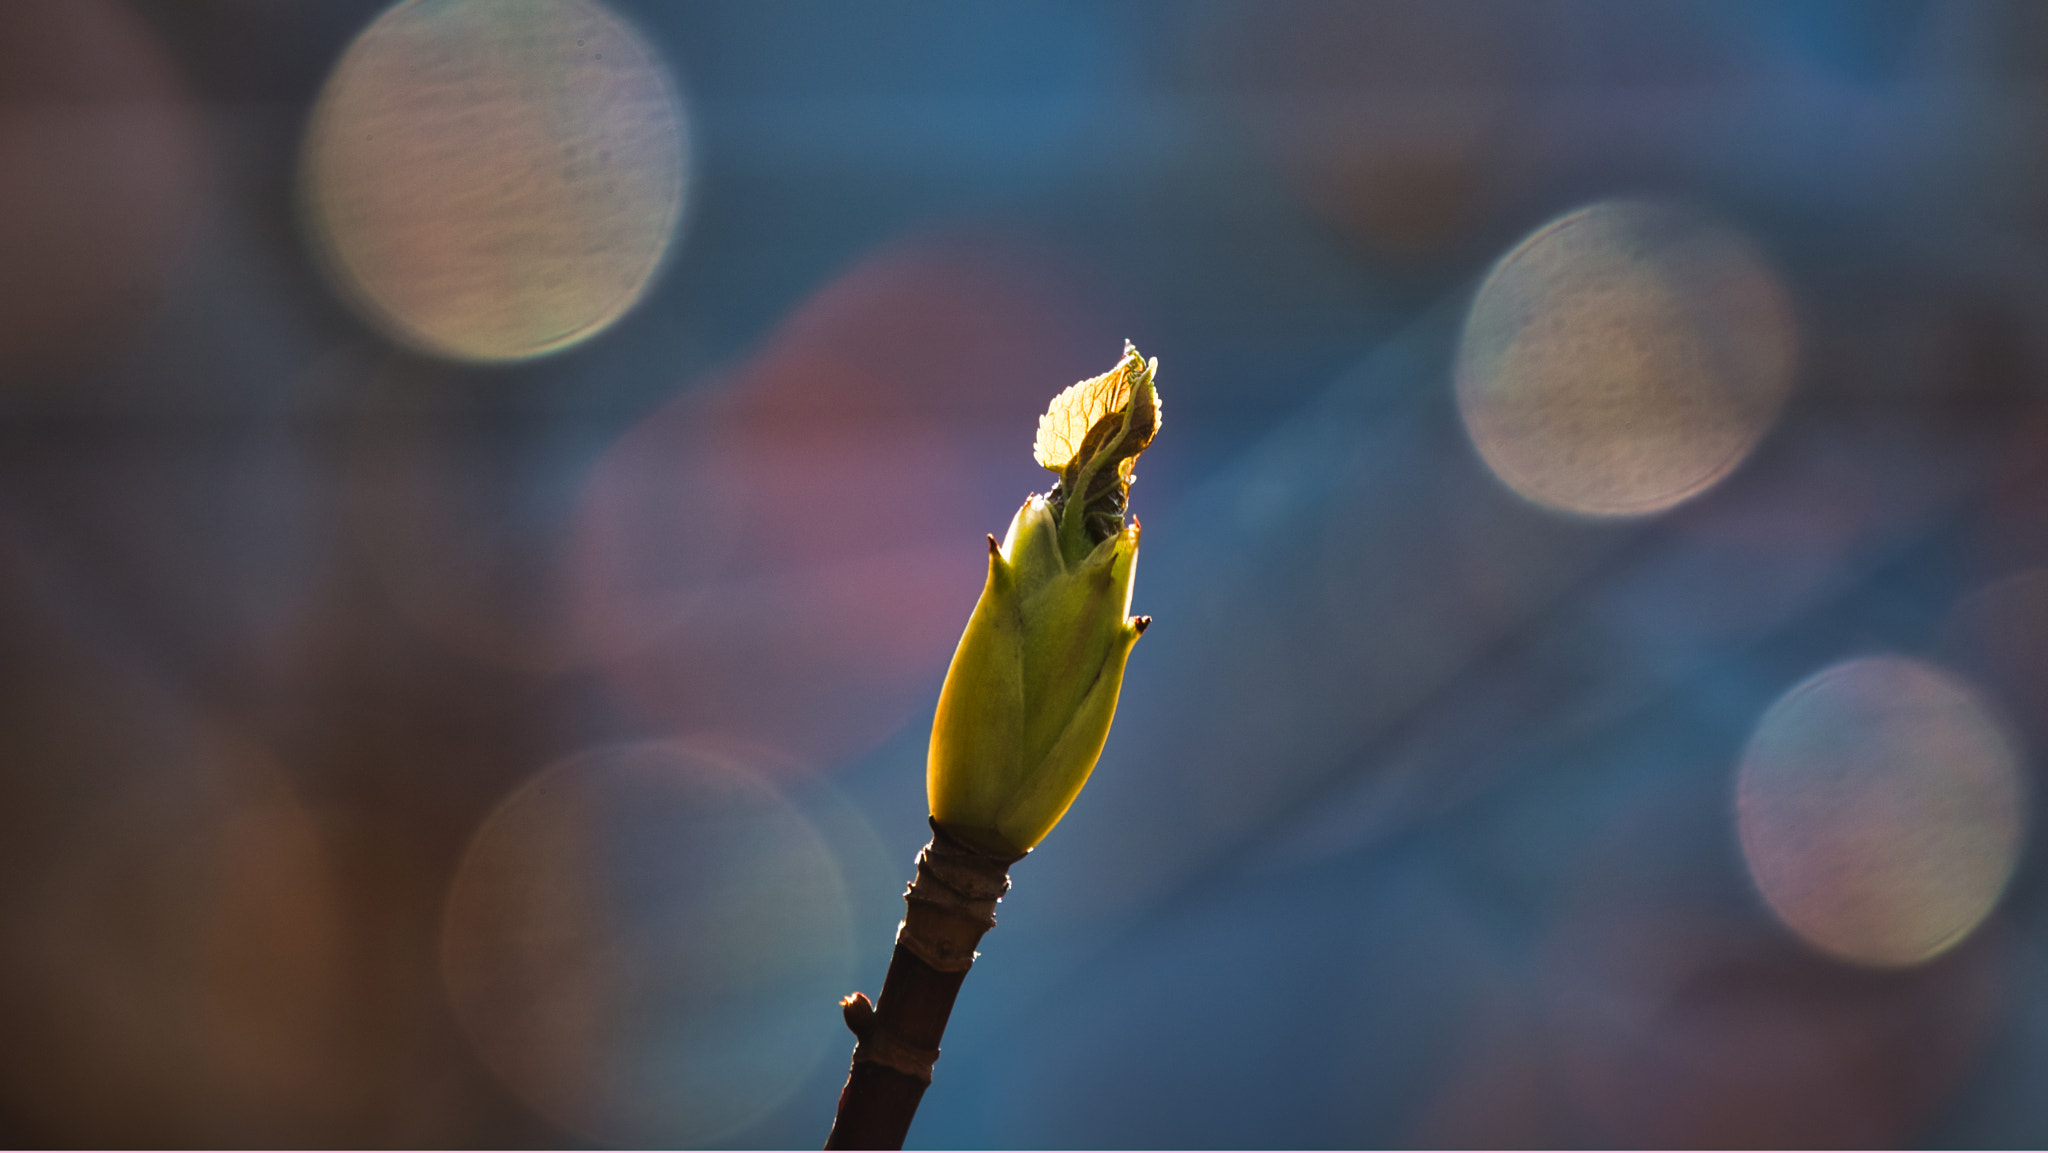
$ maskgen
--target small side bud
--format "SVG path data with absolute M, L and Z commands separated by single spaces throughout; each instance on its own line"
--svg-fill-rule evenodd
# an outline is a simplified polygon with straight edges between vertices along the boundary
M 864 993 L 857 991 L 840 999 L 839 1004 L 849 1030 L 859 1039 L 864 1039 L 872 1032 L 876 1010 L 871 1001 Z

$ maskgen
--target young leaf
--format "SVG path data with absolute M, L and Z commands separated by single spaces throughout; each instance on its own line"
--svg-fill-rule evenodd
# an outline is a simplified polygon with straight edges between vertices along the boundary
M 1149 445 L 1160 426 L 1160 404 L 1155 383 L 1157 360 L 1147 362 L 1128 341 L 1119 364 L 1108 373 L 1077 383 L 1059 394 L 1041 419 L 1033 456 L 1037 462 L 1061 477 L 1046 497 L 1059 522 L 1062 551 L 1070 563 L 1077 562 L 1090 548 L 1121 531 L 1135 457 Z

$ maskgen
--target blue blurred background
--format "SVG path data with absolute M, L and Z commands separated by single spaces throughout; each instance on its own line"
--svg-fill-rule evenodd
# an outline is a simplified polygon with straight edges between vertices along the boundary
M 911 1143 L 934 1147 L 2041 1146 L 2048 1120 L 2048 901 L 2038 843 L 2048 692 L 2048 12 L 2029 0 L 1233 0 L 1123 5 L 547 0 L 8 0 L 0 13 L 0 1138 L 13 1145 L 816 1146 L 851 1051 L 835 999 L 879 984 L 924 823 L 923 756 L 932 706 L 995 533 L 1045 476 L 1028 456 L 1037 415 L 1058 388 L 1111 368 L 1126 337 L 1158 359 L 1167 420 L 1131 497 L 1145 530 L 1134 611 L 1153 615 L 1096 779 L 1016 880 L 957 1009 Z

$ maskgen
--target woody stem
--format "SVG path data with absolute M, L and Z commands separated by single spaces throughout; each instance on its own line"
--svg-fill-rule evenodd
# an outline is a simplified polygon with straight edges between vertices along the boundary
M 873 1003 L 857 991 L 840 1002 L 857 1043 L 826 1149 L 900 1149 L 939 1056 L 939 1045 L 953 1005 L 982 936 L 995 925 L 994 906 L 1009 887 L 1008 867 L 1022 857 L 992 857 L 967 847 L 934 821 L 934 837 L 918 856 L 916 874 L 905 894 L 907 909 L 879 998 Z

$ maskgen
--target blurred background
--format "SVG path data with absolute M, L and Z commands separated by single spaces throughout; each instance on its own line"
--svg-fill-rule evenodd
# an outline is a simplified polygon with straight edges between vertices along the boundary
M 1028 455 L 1037 415 L 1060 387 L 1111 368 L 1126 337 L 1158 359 L 1168 419 L 1131 498 L 1146 530 L 1134 610 L 1154 616 L 1092 787 L 1027 861 L 961 1000 L 911 1142 L 935 1147 L 2035 1146 L 2048 1138 L 2048 866 L 2039 847 L 2048 715 L 2048 12 L 2029 0 L 1231 0 L 1129 5 L 536 0 L 7 0 L 0 17 L 0 1132 L 9 1145 L 786 1146 L 822 1142 L 851 1047 L 835 999 L 879 986 L 924 822 L 923 751 L 940 678 L 982 581 L 984 538 L 1048 480 Z

